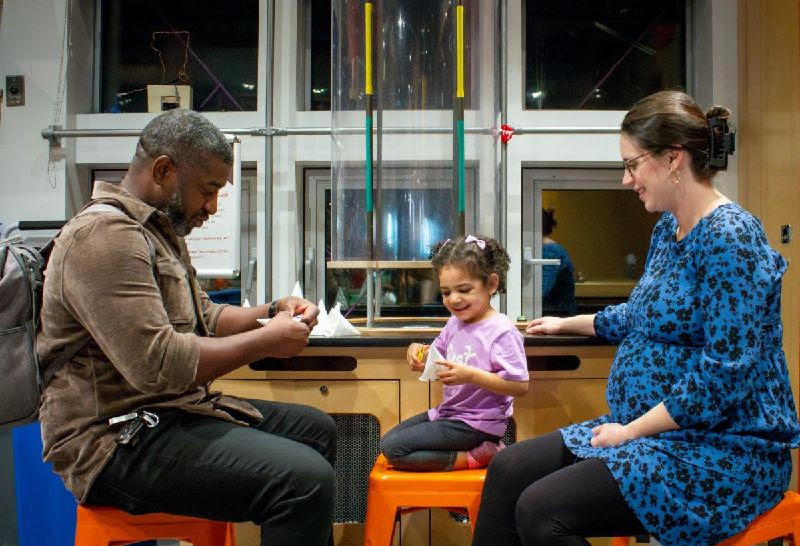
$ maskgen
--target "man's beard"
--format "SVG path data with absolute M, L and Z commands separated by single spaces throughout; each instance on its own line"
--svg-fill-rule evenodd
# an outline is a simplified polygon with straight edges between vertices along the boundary
M 169 219 L 177 235 L 181 237 L 186 237 L 194 227 L 189 225 L 190 220 L 187 216 L 183 209 L 179 183 L 175 189 L 173 196 L 167 202 L 163 204 L 159 208 Z

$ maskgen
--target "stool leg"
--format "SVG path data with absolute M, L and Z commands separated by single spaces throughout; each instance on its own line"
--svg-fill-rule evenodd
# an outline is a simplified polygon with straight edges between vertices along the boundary
M 202 533 L 198 533 L 198 536 L 193 536 L 191 539 L 193 546 L 235 546 L 234 525 L 231 523 L 209 522 L 203 525 Z
M 107 533 L 99 526 L 77 526 L 76 529 L 74 546 L 108 546 L 112 544 L 114 538 Z
M 479 495 L 471 501 L 467 507 L 468 515 L 470 523 L 472 533 L 474 534 L 476 524 L 480 505 L 481 496 Z
M 390 546 L 394 532 L 396 513 L 398 507 L 382 496 L 376 494 L 368 496 L 364 541 L 364 546 Z
M 235 524 L 230 521 L 227 525 L 226 534 L 224 544 L 224 546 L 236 546 L 235 529 Z
M 792 533 L 793 545 L 800 546 L 800 516 L 799 516 L 792 519 Z

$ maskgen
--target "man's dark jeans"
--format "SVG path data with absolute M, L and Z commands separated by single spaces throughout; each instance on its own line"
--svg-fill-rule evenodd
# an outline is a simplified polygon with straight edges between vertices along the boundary
M 330 538 L 336 486 L 333 467 L 336 447 L 336 428 L 332 419 L 321 411 L 301 405 L 255 400 L 249 400 L 264 416 L 263 421 L 248 428 L 217 419 L 174 411 L 157 412 L 161 420 L 156 428 L 142 430 L 134 446 L 118 446 L 114 456 L 95 481 L 85 503 L 115 506 L 131 513 L 163 512 L 226 521 L 252 521 L 261 526 L 261 545 L 327 545 Z

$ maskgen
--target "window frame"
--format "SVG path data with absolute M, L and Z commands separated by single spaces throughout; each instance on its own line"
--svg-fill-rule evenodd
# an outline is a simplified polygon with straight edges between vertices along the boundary
M 524 260 L 526 246 L 530 247 L 534 258 L 542 258 L 542 190 L 599 190 L 632 191 L 628 188 L 621 185 L 622 167 L 619 163 L 603 162 L 584 167 L 531 167 L 523 168 L 522 185 L 522 231 L 520 255 Z M 526 266 L 534 269 L 527 279 L 525 274 L 526 264 L 520 263 L 521 273 L 521 312 L 530 319 L 542 316 L 541 274 L 541 265 Z M 533 203 L 532 209 L 527 204 Z

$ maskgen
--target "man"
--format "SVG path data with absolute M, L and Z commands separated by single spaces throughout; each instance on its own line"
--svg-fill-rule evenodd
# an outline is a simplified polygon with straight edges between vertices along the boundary
M 315 409 L 300 405 L 232 398 L 208 390 L 209 382 L 240 366 L 268 356 L 289 358 L 303 349 L 319 310 L 310 302 L 291 296 L 260 307 L 242 308 L 213 304 L 198 285 L 183 238 L 217 211 L 217 193 L 226 183 L 232 162 L 232 151 L 220 131 L 198 113 L 175 109 L 152 120 L 143 130 L 127 173 L 119 186 L 98 182 L 92 197 L 93 203 L 107 203 L 121 210 L 90 210 L 71 219 L 58 238 L 47 269 L 38 350 L 44 366 L 68 346 L 88 337 L 90 341 L 56 373 L 43 395 L 40 413 L 45 456 L 80 503 L 112 505 L 133 513 L 164 512 L 231 521 L 252 521 L 262 526 L 262 545 L 326 544 L 329 540 L 335 493 L 335 427 L 330 417 Z M 262 328 L 256 318 L 274 317 Z M 156 264 L 152 263 L 148 238 L 155 250 Z

